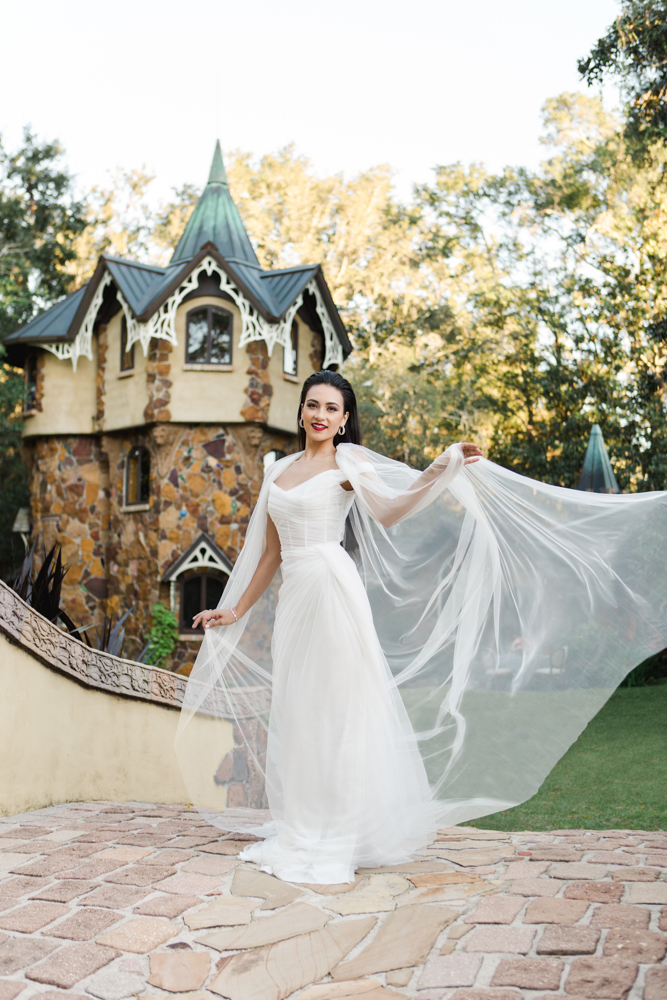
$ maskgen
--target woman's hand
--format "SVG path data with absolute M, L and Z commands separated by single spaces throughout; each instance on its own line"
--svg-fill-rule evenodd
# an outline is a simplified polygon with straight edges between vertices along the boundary
M 201 624 L 206 629 L 213 627 L 230 625 L 235 623 L 235 618 L 230 609 L 215 609 L 213 610 L 205 610 L 196 615 L 193 620 L 193 628 L 197 628 Z
M 484 456 L 480 449 L 475 444 L 468 442 L 461 442 L 460 446 L 463 452 L 465 464 L 470 464 L 476 462 Z M 452 453 L 445 451 L 435 459 L 430 467 L 436 475 L 440 475 L 448 467 Z
M 461 446 L 464 454 L 465 464 L 470 464 L 476 462 L 481 458 L 484 457 L 480 449 L 474 444 L 467 442 L 462 442 Z

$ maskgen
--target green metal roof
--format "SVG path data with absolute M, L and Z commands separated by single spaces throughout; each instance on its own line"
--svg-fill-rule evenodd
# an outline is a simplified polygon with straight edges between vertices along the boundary
M 260 267 L 237 208 L 230 193 L 220 144 L 217 140 L 207 185 L 200 198 L 170 261 L 171 265 L 190 260 L 205 243 L 212 241 L 225 259 Z
M 610 461 L 601 430 L 598 424 L 594 424 L 591 433 L 578 485 L 578 490 L 600 493 L 621 493 L 619 488 Z
M 88 284 L 79 289 L 38 315 L 18 330 L 6 336 L 3 341 L 6 345 L 11 346 L 17 343 L 38 343 L 47 340 L 51 342 L 68 342 L 71 338 L 68 334 L 72 321 L 86 292 Z

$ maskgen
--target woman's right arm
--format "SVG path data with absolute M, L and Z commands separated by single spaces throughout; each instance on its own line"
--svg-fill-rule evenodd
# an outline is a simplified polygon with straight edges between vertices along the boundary
M 235 606 L 234 610 L 238 619 L 242 618 L 253 606 L 270 585 L 281 562 L 281 551 L 278 533 L 271 518 L 267 515 L 266 544 L 264 550 L 251 581 L 247 588 Z M 193 620 L 194 629 L 201 623 L 205 629 L 212 627 L 234 624 L 235 619 L 230 609 L 215 609 L 200 612 Z

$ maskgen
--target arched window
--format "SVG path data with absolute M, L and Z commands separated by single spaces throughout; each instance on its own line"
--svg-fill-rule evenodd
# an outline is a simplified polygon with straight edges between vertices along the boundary
M 219 602 L 228 579 L 227 575 L 219 571 L 208 571 L 195 571 L 193 574 L 181 577 L 181 590 L 179 630 L 184 633 L 202 634 L 203 628 L 193 629 L 193 617 L 202 610 L 216 608 Z
M 217 306 L 208 305 L 191 310 L 186 317 L 187 342 L 186 347 L 186 364 L 230 365 L 232 361 L 233 316 L 229 311 Z
M 298 325 L 296 319 L 292 323 L 290 341 L 290 348 L 283 347 L 283 372 L 289 375 L 296 376 L 298 367 Z
M 125 506 L 132 506 L 148 504 L 150 492 L 150 454 L 146 448 L 137 446 L 130 451 L 126 464 L 125 491 Z
M 135 346 L 133 343 L 128 349 L 127 344 L 127 322 L 124 314 L 121 321 L 121 338 L 120 361 L 120 368 L 121 372 L 126 372 L 134 369 L 134 354 Z

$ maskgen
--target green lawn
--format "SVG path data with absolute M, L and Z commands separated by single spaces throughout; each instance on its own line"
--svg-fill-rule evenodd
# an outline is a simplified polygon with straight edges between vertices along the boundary
M 482 828 L 509 831 L 567 828 L 667 830 L 667 683 L 643 687 L 618 689 L 548 776 L 536 795 L 520 806 L 478 819 L 472 825 Z

